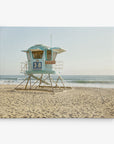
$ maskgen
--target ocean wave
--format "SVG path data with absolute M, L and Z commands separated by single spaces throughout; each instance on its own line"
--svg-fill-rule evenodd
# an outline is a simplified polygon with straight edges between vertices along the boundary
M 92 80 L 87 81 L 83 80 L 85 81 L 79 80 L 75 81 L 77 80 L 68 80 L 69 83 L 94 83 L 107 84 L 114 84 L 114 81 L 90 81 Z
M 0 80 L 17 80 L 19 78 L 0 78 Z

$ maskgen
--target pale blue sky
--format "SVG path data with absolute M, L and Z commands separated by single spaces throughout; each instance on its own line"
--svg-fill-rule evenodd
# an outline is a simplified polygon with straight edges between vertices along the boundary
M 50 34 L 52 34 L 52 46 L 59 47 L 63 48 L 67 50 L 66 52 L 59 55 L 58 58 L 59 59 L 64 61 L 64 74 L 89 75 L 89 74 L 98 75 L 110 75 L 114 74 L 114 28 L 112 27 L 81 27 L 83 28 L 77 27 L 24 27 L 0 27 L 0 74 L 20 74 L 20 63 L 26 60 L 26 56 L 25 53 L 22 53 L 21 50 L 24 50 L 36 44 L 39 44 L 50 45 Z

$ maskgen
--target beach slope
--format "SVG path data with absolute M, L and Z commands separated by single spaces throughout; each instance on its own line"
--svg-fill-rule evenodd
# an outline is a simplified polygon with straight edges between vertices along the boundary
M 54 94 L 49 92 L 45 92 L 29 90 L 14 90 L 15 86 L 13 85 L 0 85 L 0 118 L 114 118 L 114 89 L 109 88 L 111 89 L 105 88 L 107 89 L 99 88 L 77 88 L 73 88 L 69 90 L 65 90 L 64 92 L 59 92 Z

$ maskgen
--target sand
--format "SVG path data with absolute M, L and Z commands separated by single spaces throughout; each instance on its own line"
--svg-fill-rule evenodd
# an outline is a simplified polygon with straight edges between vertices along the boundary
M 13 85 L 0 85 L 0 118 L 114 118 L 114 89 L 92 88 L 74 88 L 60 92 L 54 94 L 50 92 L 45 92 L 29 90 L 14 90 L 15 86 Z

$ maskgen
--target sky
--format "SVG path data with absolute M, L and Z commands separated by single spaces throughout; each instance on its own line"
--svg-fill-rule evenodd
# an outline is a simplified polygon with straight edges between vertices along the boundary
M 21 74 L 20 71 L 20 63 L 26 61 L 27 61 L 26 54 L 20 51 L 25 50 L 26 50 L 30 47 L 37 44 L 41 44 L 45 45 L 50 46 L 50 35 L 52 35 L 52 47 L 60 47 L 66 50 L 67 51 L 57 56 L 57 60 L 59 60 L 63 61 L 64 66 L 63 67 L 63 73 L 67 75 L 67 74 L 76 75 L 113 75 L 114 73 L 114 27 L 0 27 L 0 75 L 16 75 Z

